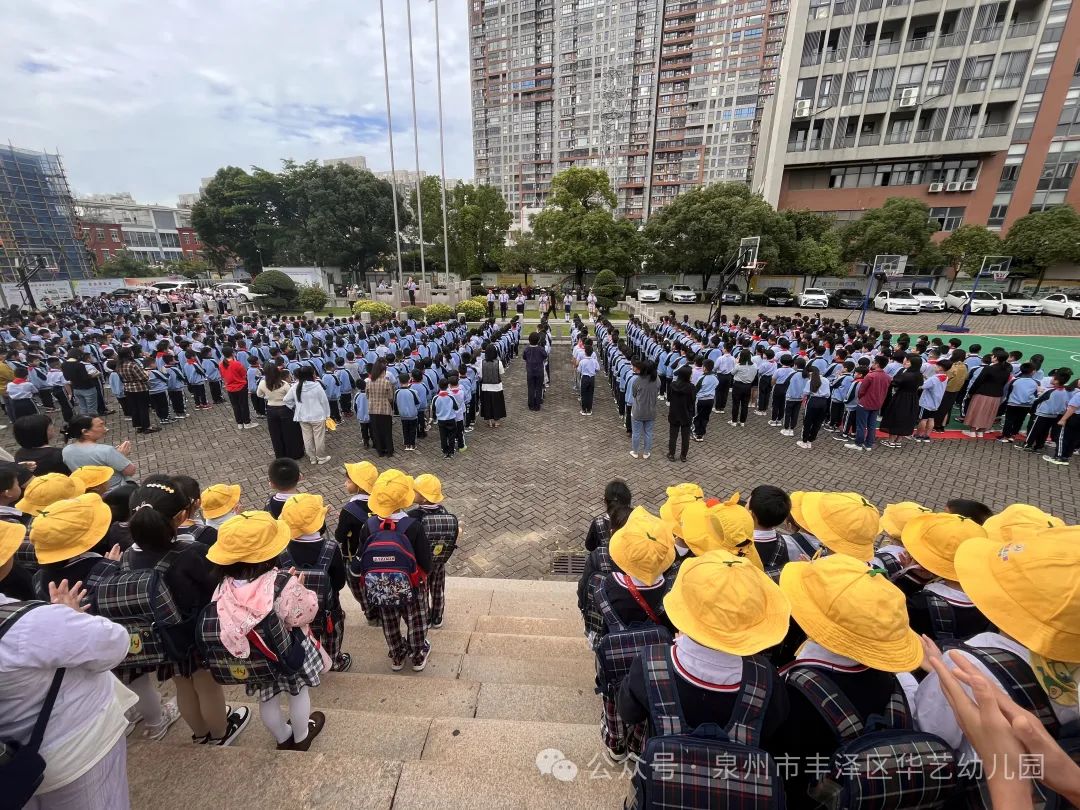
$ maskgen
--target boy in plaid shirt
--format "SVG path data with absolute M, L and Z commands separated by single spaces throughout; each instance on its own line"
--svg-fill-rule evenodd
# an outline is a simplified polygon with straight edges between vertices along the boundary
M 417 507 L 409 512 L 410 516 L 421 522 L 426 537 L 431 548 L 432 564 L 427 583 L 427 590 L 430 608 L 430 627 L 434 629 L 441 628 L 444 620 L 446 564 L 456 547 L 460 528 L 458 518 L 441 506 L 444 499 L 441 482 L 434 474 L 424 474 L 417 477 L 414 482 Z

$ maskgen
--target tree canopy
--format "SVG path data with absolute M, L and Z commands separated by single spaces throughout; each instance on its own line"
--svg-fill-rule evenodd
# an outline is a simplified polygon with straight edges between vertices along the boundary
M 1004 249 L 1001 240 L 997 234 L 988 230 L 984 225 L 966 224 L 960 226 L 941 242 L 940 247 L 941 256 L 952 267 L 957 275 L 964 274 L 973 277 L 981 268 L 984 257 L 988 255 L 1002 255 Z
M 147 263 L 135 257 L 130 251 L 121 250 L 111 258 L 101 264 L 96 271 L 97 277 L 112 278 L 144 278 L 159 275 L 161 271 L 152 267 Z
M 917 260 L 920 254 L 927 249 L 931 242 L 930 236 L 938 230 L 938 224 L 929 220 L 929 207 L 918 199 L 894 197 L 888 199 L 882 207 L 870 210 L 860 219 L 849 223 L 840 233 L 843 260 L 862 262 L 872 265 L 876 256 L 883 254 L 905 255 Z
M 1080 216 L 1071 205 L 1062 205 L 1043 211 L 1028 214 L 1014 223 L 1005 240 L 1005 253 L 1013 256 L 1013 267 L 1020 272 L 1043 274 L 1047 268 L 1055 264 L 1080 262 Z

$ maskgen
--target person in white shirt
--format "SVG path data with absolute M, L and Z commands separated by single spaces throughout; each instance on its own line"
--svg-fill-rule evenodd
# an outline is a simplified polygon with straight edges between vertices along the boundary
M 326 464 L 331 458 L 325 451 L 326 420 L 330 417 L 329 400 L 321 384 L 315 380 L 315 370 L 311 365 L 304 365 L 297 370 L 297 382 L 284 397 L 284 404 L 293 410 L 293 420 L 300 424 L 305 448 L 311 464 Z

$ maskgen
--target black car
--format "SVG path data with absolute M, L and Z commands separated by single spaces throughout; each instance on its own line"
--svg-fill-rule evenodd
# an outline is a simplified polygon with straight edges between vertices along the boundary
M 780 287 L 768 287 L 761 293 L 760 302 L 766 306 L 790 306 L 795 303 L 795 298 L 788 289 Z
M 830 293 L 830 306 L 837 308 L 861 309 L 864 302 L 864 292 L 860 290 L 852 288 L 840 288 Z

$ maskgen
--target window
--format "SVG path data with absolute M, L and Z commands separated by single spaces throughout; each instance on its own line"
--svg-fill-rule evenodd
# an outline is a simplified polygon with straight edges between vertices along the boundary
M 896 83 L 898 87 L 918 85 L 921 81 L 924 73 L 925 66 L 921 64 L 901 66 L 897 73 Z
M 946 232 L 951 232 L 957 229 L 962 223 L 965 208 L 961 207 L 950 207 L 946 208 L 931 208 L 929 218 L 930 222 L 936 223 L 941 231 Z
M 992 205 L 987 222 L 988 228 L 1001 228 L 1004 223 L 1008 207 L 1005 203 L 1004 205 Z
M 102 228 L 96 228 L 95 231 L 96 239 L 99 241 L 105 241 L 105 230 Z
M 115 229 L 110 230 L 111 241 L 114 243 L 120 243 L 121 242 L 119 231 Z

